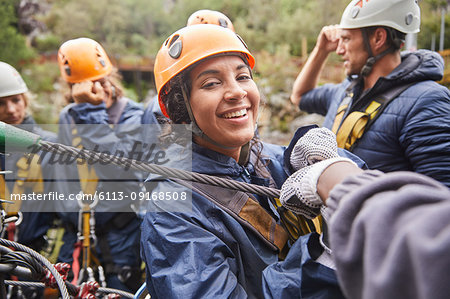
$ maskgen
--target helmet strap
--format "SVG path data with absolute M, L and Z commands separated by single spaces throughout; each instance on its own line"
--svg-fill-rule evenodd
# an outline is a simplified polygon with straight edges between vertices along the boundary
M 395 51 L 395 50 L 392 46 L 387 49 L 374 57 L 373 52 L 370 45 L 368 34 L 368 32 L 366 28 L 361 28 L 364 44 L 369 56 L 365 64 L 362 68 L 359 77 L 364 77 L 368 76 L 371 72 L 373 67 L 376 62 L 377 61 L 387 54 Z M 386 33 L 389 35 L 392 33 L 388 32 Z
M 199 137 L 221 148 L 226 149 L 232 149 L 233 147 L 226 146 L 217 142 L 213 140 L 204 133 L 198 126 L 194 116 L 192 110 L 187 94 L 187 88 L 185 84 L 182 84 L 181 88 L 184 102 L 190 119 L 191 121 L 192 128 L 192 132 L 194 135 Z

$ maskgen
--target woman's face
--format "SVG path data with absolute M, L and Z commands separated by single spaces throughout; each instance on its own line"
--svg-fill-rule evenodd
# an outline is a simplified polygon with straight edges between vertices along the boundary
M 233 148 L 231 151 L 218 147 L 202 139 L 196 138 L 196 142 L 204 146 L 234 157 L 235 152 L 240 150 L 240 147 L 252 139 L 254 135 L 260 99 L 260 95 L 256 85 L 251 76 L 251 70 L 239 56 L 230 55 L 214 57 L 206 60 L 197 65 L 190 73 L 192 85 L 190 96 L 190 102 L 193 113 L 198 126 L 209 138 L 222 145 Z
M 4 97 L 0 97 L 0 120 L 8 124 L 21 124 L 25 117 L 26 113 L 26 102 L 25 97 L 22 93 L 17 95 L 8 96 Z

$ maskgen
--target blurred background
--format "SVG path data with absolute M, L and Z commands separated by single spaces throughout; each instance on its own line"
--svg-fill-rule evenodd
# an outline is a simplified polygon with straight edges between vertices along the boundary
M 101 43 L 122 75 L 126 86 L 126 95 L 136 101 L 146 104 L 154 98 L 153 66 L 154 58 L 161 44 L 171 33 L 184 26 L 190 14 L 199 9 L 209 9 L 221 11 L 231 19 L 238 34 L 242 36 L 251 51 L 256 57 L 255 80 L 261 91 L 265 102 L 260 114 L 259 127 L 263 140 L 286 145 L 297 127 L 312 123 L 321 124 L 322 118 L 316 115 L 307 115 L 291 104 L 289 98 L 293 82 L 312 48 L 319 32 L 324 25 L 339 23 L 341 15 L 349 0 L 195 0 L 0 0 L 0 60 L 11 64 L 21 72 L 34 98 L 30 107 L 37 122 L 45 124 L 57 123 L 59 110 L 66 104 L 64 97 L 66 85 L 60 78 L 56 55 L 59 47 L 66 40 L 79 37 L 89 37 Z M 422 14 L 421 32 L 414 36 L 408 36 L 406 49 L 422 48 L 439 51 L 446 61 L 446 75 L 440 83 L 450 87 L 450 0 L 423 0 L 419 2 Z M 339 57 L 333 54 L 329 59 L 320 83 L 339 82 L 345 78 Z

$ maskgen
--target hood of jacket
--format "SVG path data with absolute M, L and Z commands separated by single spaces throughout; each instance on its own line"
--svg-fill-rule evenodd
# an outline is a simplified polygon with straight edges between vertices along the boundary
M 412 52 L 402 52 L 401 55 L 402 60 L 401 64 L 388 75 L 385 79 L 406 82 L 404 83 L 412 82 L 416 82 L 428 80 L 438 81 L 442 79 L 444 71 L 444 59 L 436 52 L 425 50 L 420 50 Z

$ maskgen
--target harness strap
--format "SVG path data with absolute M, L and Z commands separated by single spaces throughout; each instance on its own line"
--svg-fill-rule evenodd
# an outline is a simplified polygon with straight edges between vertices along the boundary
M 97 188 L 98 181 L 98 177 L 93 166 L 89 167 L 87 160 L 82 163 L 77 163 L 77 166 L 80 184 L 81 189 L 84 194 L 94 194 Z M 72 139 L 72 146 L 73 146 L 79 149 L 83 149 L 82 143 L 82 139 L 78 135 L 77 129 L 74 125 L 72 128 L 72 135 L 74 136 Z
M 356 108 L 353 104 L 350 108 L 348 101 L 344 101 L 350 97 L 348 96 L 344 99 L 341 105 L 338 109 L 336 115 L 332 128 L 332 130 L 336 135 L 338 147 L 346 149 L 351 151 L 353 149 L 357 142 L 375 121 L 391 101 L 414 83 L 407 83 L 409 84 L 398 85 L 392 88 L 386 90 L 381 94 L 377 96 L 375 100 L 370 101 L 367 105 L 361 107 L 361 101 L 356 105 L 362 108 Z
M 78 283 L 80 271 L 80 267 L 79 258 L 81 251 L 82 246 L 82 242 L 80 241 L 79 241 L 75 243 L 74 250 L 72 255 L 73 259 L 72 266 L 72 271 L 74 275 L 73 279 L 71 283 L 77 285 Z
M 12 194 L 17 194 L 19 195 L 24 194 L 26 189 L 29 189 L 36 193 L 44 193 L 44 186 L 41 165 L 38 163 L 39 155 L 30 154 L 22 157 L 16 163 L 17 168 L 16 177 L 13 187 Z M 13 201 L 13 203 L 7 204 L 4 205 L 4 209 L 7 213 L 7 215 L 15 215 L 19 212 L 22 202 L 20 198 L 17 201 L 16 197 L 12 197 L 3 175 L 0 175 L 0 195 L 6 199 Z
M 279 198 L 269 199 L 269 200 L 272 205 L 277 211 L 281 219 L 284 229 L 287 231 L 292 242 L 295 242 L 300 236 L 305 235 L 312 232 L 321 232 L 321 225 L 317 218 L 310 220 L 300 215 L 296 214 L 282 206 L 281 202 Z M 260 162 L 258 163 L 257 159 L 258 155 L 256 146 L 252 146 L 251 149 L 250 162 L 254 165 L 257 170 L 257 173 L 261 174 L 264 178 L 269 178 L 269 186 L 273 188 L 277 188 L 277 185 L 272 176 L 266 167 Z
M 341 127 L 341 129 L 337 132 L 336 137 L 338 147 L 349 149 L 354 142 L 358 139 L 362 137 L 366 125 L 369 118 L 369 115 L 365 112 L 355 111 L 348 116 L 344 121 Z
M 174 181 L 189 188 L 205 197 L 217 205 L 228 213 L 246 228 L 253 232 L 272 250 L 280 252 L 286 245 L 288 238 L 288 234 L 281 225 L 277 224 L 274 218 L 263 208 L 259 204 L 252 196 L 243 192 L 199 183 L 188 183 L 182 180 L 175 179 Z

